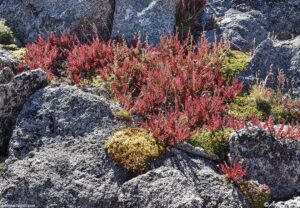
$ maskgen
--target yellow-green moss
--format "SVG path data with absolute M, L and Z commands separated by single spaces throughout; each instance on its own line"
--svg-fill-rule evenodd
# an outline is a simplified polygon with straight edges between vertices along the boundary
M 107 86 L 107 82 L 103 80 L 100 76 L 92 76 L 90 82 L 91 80 L 91 85 L 94 87 L 102 87 L 100 86 L 104 87 Z
M 24 60 L 25 52 L 26 54 L 26 49 L 24 48 L 18 48 L 18 46 L 14 44 L 10 44 L 4 45 L 6 44 L 0 44 L 0 48 L 6 49 L 6 50 L 10 52 L 13 57 L 20 61 Z
M 20 61 L 24 60 L 25 55 L 26 51 L 26 49 L 24 48 L 18 48 L 18 49 L 11 51 L 11 53 L 13 56 L 15 58 Z
M 230 81 L 232 81 L 233 78 L 241 72 L 246 70 L 250 61 L 251 57 L 248 53 L 244 53 L 239 51 L 232 50 L 230 50 L 226 53 L 226 57 L 221 69 L 221 72 L 226 79 Z
M 18 49 L 17 45 L 13 44 L 0 44 L 0 47 L 10 51 L 13 51 Z
M 280 123 L 284 122 L 289 123 L 293 123 L 297 122 L 298 118 L 298 115 L 300 115 L 300 109 L 286 109 L 282 106 L 275 103 L 275 104 L 272 105 L 272 110 L 271 114 L 273 115 L 275 122 L 276 123 Z
M 10 28 L 5 25 L 5 21 L 0 19 L 0 43 L 3 44 L 7 44 L 11 42 L 14 36 L 12 30 Z
M 262 84 L 258 84 L 260 85 L 254 85 L 251 87 L 250 96 L 251 97 L 255 99 L 256 100 L 264 100 L 268 102 L 270 102 L 274 94 L 274 92 L 270 89 L 266 87 Z
M 255 181 L 251 180 L 247 180 L 240 184 L 240 189 L 243 195 L 250 205 L 251 207 L 256 208 L 263 208 L 265 203 L 270 201 L 271 197 L 271 192 L 270 188 L 266 185 L 262 185 Z
M 116 113 L 115 115 L 117 119 L 130 122 L 133 120 L 132 117 L 131 113 L 128 111 L 123 109 L 117 112 Z
M 113 137 L 108 140 L 106 144 L 106 149 L 109 156 L 118 164 L 122 166 L 128 170 L 134 172 L 142 172 L 147 166 L 150 160 L 158 158 L 163 154 L 164 150 L 164 146 L 157 141 L 149 132 L 144 129 L 138 128 L 130 128 L 120 131 L 116 132 Z
M 233 130 L 229 129 L 226 129 L 212 132 L 208 130 L 204 129 L 200 129 L 189 141 L 192 145 L 204 148 L 206 150 L 219 156 L 220 159 L 223 159 L 226 155 L 229 145 L 229 138 Z
M 0 163 L 0 171 L 2 171 L 4 169 L 5 165 L 5 163 Z
M 249 95 L 243 95 L 237 96 L 233 102 L 229 104 L 228 114 L 235 117 L 243 119 L 250 120 L 253 115 L 261 120 L 265 120 L 271 115 L 276 123 L 283 123 L 281 122 L 290 123 L 296 123 L 299 121 L 300 109 L 299 111 L 300 102 L 284 96 L 284 94 L 275 91 L 264 86 L 264 84 L 260 84 L 252 86 L 251 90 Z
M 259 118 L 261 118 L 263 117 L 263 113 L 257 109 L 256 100 L 250 97 L 246 96 L 237 96 L 234 101 L 229 105 L 228 114 L 234 117 L 241 118 L 239 119 L 244 119 L 248 120 L 252 118 L 252 115 L 254 115 Z

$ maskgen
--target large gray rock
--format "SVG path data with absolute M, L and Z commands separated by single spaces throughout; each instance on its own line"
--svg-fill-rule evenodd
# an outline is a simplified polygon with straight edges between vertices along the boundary
M 192 155 L 179 149 L 173 148 L 169 153 L 168 151 L 162 159 L 152 162 L 147 173 L 138 177 L 134 178 L 123 184 L 119 192 L 119 196 L 118 198 L 120 207 L 195 207 L 220 207 L 233 208 L 238 207 L 243 208 L 250 207 L 243 198 L 238 189 L 230 182 L 226 181 L 225 177 L 219 173 L 214 163 L 213 163 L 208 160 L 193 154 Z
M 300 34 L 300 18 L 299 14 L 300 8 L 300 0 L 288 0 L 290 1 L 282 0 L 258 0 L 254 1 L 242 0 L 233 0 L 234 4 L 236 4 L 236 8 L 242 11 L 249 10 L 251 9 L 260 11 L 266 18 L 268 22 L 266 26 L 266 30 L 275 35 L 278 39 L 282 40 L 286 40 L 294 37 Z M 257 31 L 258 34 L 261 31 Z
M 300 35 L 300 17 L 299 13 L 300 9 L 300 0 L 289 0 L 291 1 L 279 0 L 274 1 L 264 0 L 251 1 L 245 0 L 211 0 L 205 8 L 205 12 L 201 19 L 202 25 L 204 29 L 208 30 L 208 36 L 211 40 L 215 31 L 216 31 L 218 36 L 226 35 L 232 43 L 233 48 L 245 51 L 250 51 L 267 38 L 269 33 L 281 40 L 285 40 Z
M 277 203 L 272 203 L 267 207 L 272 208 L 296 208 L 300 207 L 300 197 L 295 197 L 295 198 L 285 201 L 275 202 Z
M 284 139 L 276 139 L 268 133 L 266 131 L 254 128 L 250 128 L 241 131 L 233 135 L 230 141 L 230 147 L 229 154 L 231 162 L 238 160 L 239 161 L 244 161 L 244 165 L 249 167 L 249 170 L 246 175 L 246 178 L 256 180 L 263 184 L 267 184 L 270 188 L 272 192 L 272 197 L 275 199 L 287 198 L 296 195 L 300 193 L 300 141 L 292 141 Z
M 300 97 L 300 35 L 295 38 L 290 40 L 284 41 L 274 40 L 268 39 L 261 43 L 256 50 L 250 63 L 249 68 L 247 72 L 242 74 L 243 81 L 249 85 L 256 84 L 256 75 L 259 74 L 258 78 L 264 81 L 271 68 L 273 75 L 269 77 L 267 81 L 267 85 L 275 89 L 279 87 L 277 79 L 279 70 L 283 70 L 285 75 L 288 80 L 288 83 L 286 83 L 285 90 L 290 90 L 295 97 Z
M 160 39 L 160 35 L 168 35 L 173 32 L 175 28 L 176 18 L 176 9 L 180 0 L 143 0 L 139 1 L 133 0 L 116 0 L 116 6 L 113 24 L 112 38 L 117 35 L 124 36 L 129 39 L 132 38 L 134 33 L 138 33 L 140 32 L 143 37 L 148 36 L 149 43 L 158 43 Z
M 160 207 L 179 207 L 192 208 L 203 207 L 203 200 L 199 197 L 195 188 L 189 179 L 183 174 L 178 170 L 172 168 L 163 167 L 155 169 L 145 174 L 135 178 L 123 184 L 122 188 L 120 190 L 119 199 L 120 207 L 128 208 L 126 207 L 141 207 L 145 208 Z
M 209 160 L 203 158 L 195 155 L 193 157 L 187 152 L 174 148 L 171 151 L 167 152 L 165 156 L 161 159 L 153 162 L 150 167 L 153 169 L 161 167 L 165 167 L 175 169 L 179 171 L 188 179 L 190 184 L 193 185 L 189 188 L 197 190 L 196 196 L 199 196 L 202 200 L 201 206 L 199 203 L 198 207 L 222 207 L 230 208 L 241 207 L 245 208 L 249 206 L 248 205 L 243 198 L 238 189 L 230 182 L 225 179 L 224 175 L 221 175 L 215 164 Z M 185 190 L 184 186 L 182 189 Z
M 96 32 L 102 35 L 109 36 L 111 29 L 111 25 L 113 14 L 114 1 L 112 0 L 48 0 L 0 0 L 0 18 L 6 19 L 7 24 L 16 32 L 23 35 L 23 39 L 27 42 L 35 41 L 39 35 L 49 35 L 49 33 L 57 33 L 74 32 L 80 35 L 87 35 Z
M 242 51 L 249 51 L 254 48 L 255 48 L 256 44 L 261 42 L 268 37 L 268 32 L 265 28 L 267 22 L 264 16 L 261 12 L 255 10 L 247 11 L 241 11 L 234 9 L 229 9 L 225 14 L 219 24 L 219 29 L 223 35 L 230 40 L 233 48 Z
M 234 208 L 236 207 L 245 208 L 249 206 L 240 193 L 237 187 L 236 187 L 225 179 L 224 175 L 220 175 L 217 170 L 215 165 L 208 160 L 195 156 L 192 157 L 185 152 L 174 148 L 164 156 L 161 160 L 157 160 L 151 163 L 149 171 L 145 174 L 138 177 L 134 178 L 123 184 L 119 192 L 119 196 L 118 198 L 120 207 L 195 207 L 219 207 Z
M 271 0 L 258 0 L 254 1 L 242 0 L 213 0 L 208 2 L 201 20 L 203 28 L 207 30 L 207 36 L 212 43 L 216 34 L 217 39 L 225 35 L 230 41 L 233 49 L 237 49 L 246 52 L 253 52 L 254 56 L 246 73 L 241 74 L 240 79 L 246 83 L 246 90 L 250 86 L 257 83 L 257 73 L 259 70 L 259 82 L 265 79 L 271 66 L 272 66 L 274 76 L 268 78 L 268 85 L 274 88 L 278 87 L 277 79 L 278 71 L 282 69 L 289 81 L 284 90 L 291 92 L 293 96 L 300 97 L 300 20 L 300 0 L 294 0 L 287 1 L 283 0 L 269 1 Z
M 113 207 L 116 202 L 118 188 L 126 179 L 126 172 L 115 165 L 106 155 L 104 148 L 105 140 L 115 131 L 116 125 L 112 113 L 108 104 L 97 96 L 83 92 L 74 87 L 62 86 L 49 86 L 40 90 L 33 95 L 31 100 L 26 103 L 18 118 L 10 144 L 10 155 L 6 162 L 6 166 L 0 178 L 0 204 L 31 204 L 37 207 Z
M 0 84 L 0 154 L 5 154 L 7 150 L 7 147 L 11 133 L 18 115 L 21 110 L 23 105 L 30 97 L 35 91 L 47 85 L 48 79 L 46 74 L 43 70 L 39 69 L 38 70 L 28 71 L 16 76 L 9 82 L 5 84 Z M 2 73 L 3 77 L 5 75 Z

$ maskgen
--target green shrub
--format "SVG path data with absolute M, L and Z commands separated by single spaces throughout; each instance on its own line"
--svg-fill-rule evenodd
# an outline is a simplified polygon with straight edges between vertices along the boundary
M 138 173 L 144 171 L 148 164 L 150 160 L 158 158 L 163 154 L 164 150 L 164 146 L 157 141 L 149 132 L 144 129 L 138 128 L 130 128 L 120 131 L 116 132 L 113 137 L 109 139 L 106 145 L 107 154 L 118 164 L 130 171 Z
M 251 207 L 256 208 L 263 208 L 265 203 L 270 201 L 271 197 L 271 192 L 270 188 L 266 185 L 262 185 L 260 184 L 256 181 L 251 180 L 247 180 L 240 184 L 240 189 L 243 195 L 250 205 Z
M 254 115 L 258 118 L 262 118 L 264 113 L 257 109 L 256 100 L 248 96 L 237 96 L 233 102 L 229 105 L 228 114 L 231 116 L 242 119 L 250 120 L 252 117 L 252 115 Z
M 0 44 L 9 44 L 12 40 L 14 36 L 13 37 L 13 33 L 10 28 L 5 25 L 5 21 L 0 19 Z
M 227 129 L 216 131 L 213 132 L 205 129 L 202 129 L 196 133 L 188 142 L 195 146 L 201 147 L 206 150 L 219 156 L 220 159 L 224 159 L 228 150 L 229 144 L 229 138 L 233 130 L 229 129 Z
M 240 73 L 241 72 L 247 70 L 248 65 L 250 61 L 251 56 L 249 54 L 238 51 L 232 50 L 230 50 L 226 52 L 226 57 L 224 63 L 223 63 L 221 71 L 224 77 L 226 77 L 227 80 L 232 81 L 234 77 Z

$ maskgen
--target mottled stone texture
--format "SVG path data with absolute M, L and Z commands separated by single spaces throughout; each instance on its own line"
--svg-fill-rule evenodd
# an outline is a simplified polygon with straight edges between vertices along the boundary
M 1 185 L 0 192 L 0 204 L 33 204 L 37 207 L 113 207 L 116 202 L 118 188 L 126 179 L 126 172 L 115 165 L 106 155 L 104 145 L 106 138 L 113 133 L 116 127 L 113 116 L 108 104 L 97 96 L 83 92 L 74 87 L 64 86 L 50 86 L 36 92 L 25 105 L 17 120 L 10 144 L 10 155 L 6 163 L 7 167 L 0 180 Z
M 214 28 L 219 36 L 225 34 L 232 43 L 232 46 L 236 49 L 244 51 L 250 51 L 267 38 L 269 33 L 281 40 L 286 40 L 294 37 L 300 34 L 300 17 L 299 13 L 300 9 L 300 0 L 275 0 L 277 1 L 269 0 L 258 0 L 254 1 L 244 0 L 210 0 L 203 15 L 200 20 L 204 29 L 208 30 L 208 35 L 210 39 L 213 39 Z
M 6 84 L 10 82 L 13 79 L 14 75 L 13 71 L 8 67 L 6 67 L 1 70 L 0 68 L 0 85 L 2 84 Z
M 88 35 L 94 32 L 96 32 L 109 38 L 114 7 L 114 0 L 35 0 L 0 0 L 0 18 L 6 19 L 8 25 L 15 31 L 21 35 L 23 40 L 27 42 L 35 41 L 39 35 L 48 35 L 51 33 L 57 33 L 74 32 L 81 36 L 84 35 Z
M 15 77 L 9 82 L 6 84 L 0 84 L 0 154 L 5 154 L 7 150 L 7 147 L 11 133 L 18 115 L 21 110 L 23 105 L 30 97 L 35 91 L 47 85 L 48 81 L 47 75 L 40 69 L 32 71 L 25 72 Z M 4 75 L 4 73 L 0 73 L 0 76 Z
M 282 139 L 275 139 L 268 133 L 263 130 L 252 128 L 243 130 L 233 135 L 230 141 L 230 149 L 229 153 L 231 162 L 236 161 L 234 160 L 244 161 L 244 165 L 249 167 L 246 177 L 249 179 L 257 180 L 262 184 L 267 184 L 271 189 L 273 198 L 278 199 L 287 198 L 300 193 L 300 141 L 293 141 Z
M 272 203 L 267 207 L 272 208 L 296 208 L 300 207 L 300 197 L 295 197 L 295 198 L 285 201 L 275 202 L 277 203 Z
M 175 29 L 176 17 L 176 9 L 180 0 L 142 0 L 138 1 L 134 0 L 116 0 L 116 6 L 113 25 L 113 29 L 112 36 L 120 35 L 130 39 L 132 38 L 134 33 L 138 33 L 140 32 L 143 37 L 148 36 L 149 42 L 154 44 L 158 43 L 161 35 L 168 35 L 172 33 Z

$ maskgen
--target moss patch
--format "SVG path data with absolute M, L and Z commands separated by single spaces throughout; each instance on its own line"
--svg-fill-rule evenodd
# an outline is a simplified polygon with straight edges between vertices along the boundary
M 242 119 L 250 120 L 252 117 L 252 115 L 254 115 L 258 118 L 260 119 L 263 118 L 263 112 L 257 109 L 256 100 L 248 96 L 237 96 L 234 101 L 229 105 L 228 114 L 231 116 Z
M 26 50 L 25 48 L 18 48 L 18 46 L 14 44 L 10 44 L 4 45 L 6 44 L 0 44 L 0 48 L 2 48 L 10 52 L 11 55 L 16 59 L 20 61 L 23 61 L 25 56 Z
M 196 133 L 189 141 L 192 145 L 204 148 L 206 150 L 219 156 L 220 159 L 224 159 L 228 150 L 229 144 L 229 138 L 233 130 L 229 129 L 226 129 L 212 132 L 205 129 L 202 129 Z
M 21 61 L 23 61 L 25 57 L 26 49 L 24 48 L 18 48 L 17 50 L 11 51 L 12 56 L 18 60 Z
M 123 109 L 115 113 L 116 118 L 119 120 L 130 122 L 131 122 L 133 121 L 131 113 L 128 111 Z
M 244 53 L 239 51 L 231 50 L 230 50 L 226 53 L 226 57 L 221 69 L 221 72 L 226 79 L 230 81 L 232 81 L 234 77 L 243 71 L 246 71 L 250 61 L 251 57 L 248 53 Z
M 251 207 L 257 208 L 261 208 L 265 207 L 264 204 L 265 203 L 270 201 L 271 197 L 271 192 L 270 188 L 266 185 L 262 185 L 260 184 L 256 181 L 251 180 L 247 180 L 240 184 L 240 189 L 242 193 L 245 198 L 249 203 Z
M 0 163 L 0 172 L 4 169 L 5 165 L 5 163 Z
M 121 131 L 116 132 L 113 137 L 109 139 L 106 145 L 107 154 L 118 164 L 122 166 L 128 170 L 134 172 L 143 172 L 147 166 L 150 160 L 158 158 L 163 154 L 164 150 L 164 146 L 158 142 L 155 138 L 144 129 L 138 128 L 129 128 Z
M 11 42 L 14 37 L 13 33 L 11 29 L 5 25 L 5 21 L 0 19 L 0 44 L 7 44 L 11 43 Z

